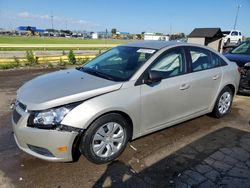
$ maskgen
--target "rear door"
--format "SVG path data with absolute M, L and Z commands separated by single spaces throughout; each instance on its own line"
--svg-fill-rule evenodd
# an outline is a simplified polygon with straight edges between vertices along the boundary
M 189 78 L 190 86 L 190 90 L 192 97 L 189 103 L 189 109 L 191 114 L 199 113 L 203 111 L 207 111 L 211 107 L 212 103 L 217 96 L 218 90 L 221 82 L 222 76 L 222 71 L 220 65 L 220 57 L 210 51 L 203 48 L 195 47 L 187 47 L 187 52 L 192 76 Z

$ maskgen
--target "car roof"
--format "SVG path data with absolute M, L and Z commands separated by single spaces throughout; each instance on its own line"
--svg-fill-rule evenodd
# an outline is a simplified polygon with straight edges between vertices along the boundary
M 125 44 L 119 46 L 123 46 L 134 47 L 145 48 L 154 49 L 158 50 L 164 48 L 164 47 L 173 46 L 179 44 L 183 43 L 182 42 L 172 41 L 158 41 L 150 40 L 148 41 L 142 41 L 136 42 L 132 42 Z

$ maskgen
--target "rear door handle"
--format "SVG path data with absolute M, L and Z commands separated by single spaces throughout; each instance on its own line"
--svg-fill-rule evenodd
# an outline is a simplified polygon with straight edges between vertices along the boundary
M 215 75 L 211 78 L 213 78 L 213 80 L 217 80 L 220 76 L 219 75 Z
M 182 84 L 179 89 L 181 90 L 185 90 L 189 88 L 191 86 L 188 84 Z

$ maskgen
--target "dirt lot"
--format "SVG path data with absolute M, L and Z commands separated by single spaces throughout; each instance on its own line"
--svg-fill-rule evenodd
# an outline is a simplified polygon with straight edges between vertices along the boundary
M 48 162 L 35 158 L 24 153 L 19 150 L 16 145 L 13 138 L 11 126 L 11 111 L 9 107 L 11 100 L 15 98 L 15 90 L 28 80 L 35 76 L 54 70 L 36 70 L 2 71 L 0 73 L 0 187 L 108 187 L 219 187 L 250 187 L 250 96 L 236 96 L 231 113 L 222 119 L 215 119 L 209 116 L 203 116 L 141 138 L 130 143 L 133 147 L 129 146 L 118 160 L 106 165 L 96 165 L 89 162 L 82 156 L 77 163 L 56 163 Z

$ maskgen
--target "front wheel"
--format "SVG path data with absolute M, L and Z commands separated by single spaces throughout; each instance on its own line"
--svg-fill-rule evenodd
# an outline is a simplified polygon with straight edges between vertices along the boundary
M 82 154 L 84 154 L 87 159 L 97 164 L 101 164 L 109 162 L 116 158 L 122 153 L 126 146 L 130 133 L 129 125 L 128 124 L 124 117 L 118 114 L 113 113 L 107 114 L 101 117 L 94 121 L 86 131 L 81 140 L 80 145 L 80 150 Z
M 232 90 L 228 87 L 226 86 L 220 93 L 217 99 L 212 113 L 215 117 L 220 118 L 227 114 L 229 111 L 231 107 L 233 98 L 233 94 Z

